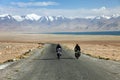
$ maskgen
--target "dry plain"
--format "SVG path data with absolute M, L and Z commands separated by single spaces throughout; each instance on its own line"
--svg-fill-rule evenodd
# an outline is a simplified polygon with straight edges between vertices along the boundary
M 109 60 L 109 59 L 117 61 L 120 61 L 120 36 L 116 36 L 100 35 L 99 36 L 95 35 L 63 35 L 47 34 L 30 34 L 14 33 L 1 33 L 0 36 L 0 63 L 2 63 L 10 59 L 15 59 L 27 52 L 38 47 L 42 47 L 42 43 L 54 43 L 58 44 L 58 43 L 63 45 L 73 50 L 75 45 L 75 44 L 79 44 L 81 48 L 82 52 L 83 53 L 97 58 Z

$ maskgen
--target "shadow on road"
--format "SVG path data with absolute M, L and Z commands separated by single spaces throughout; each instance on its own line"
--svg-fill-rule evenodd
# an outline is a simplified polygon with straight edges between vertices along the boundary
M 32 59 L 35 60 L 59 60 L 56 58 L 43 58 L 41 59 Z M 70 60 L 76 59 L 71 57 L 66 58 L 68 57 L 64 58 L 59 58 L 62 59 L 72 59 Z

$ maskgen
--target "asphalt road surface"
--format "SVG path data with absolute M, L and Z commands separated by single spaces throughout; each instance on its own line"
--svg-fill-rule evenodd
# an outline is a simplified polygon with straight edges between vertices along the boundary
M 1 70 L 0 71 L 0 80 L 120 80 L 120 75 L 119 73 L 120 69 L 120 65 L 119 63 L 109 62 L 109 61 L 107 62 L 103 60 L 98 60 L 94 58 L 92 58 L 82 54 L 80 58 L 77 61 L 77 58 L 76 60 L 72 51 L 66 48 L 63 48 L 63 50 L 62 55 L 60 60 L 58 60 L 56 54 L 55 50 L 56 46 L 55 44 L 46 44 L 44 48 L 41 49 L 37 49 L 31 52 L 34 53 L 29 58 L 23 59 L 14 63 L 5 69 Z

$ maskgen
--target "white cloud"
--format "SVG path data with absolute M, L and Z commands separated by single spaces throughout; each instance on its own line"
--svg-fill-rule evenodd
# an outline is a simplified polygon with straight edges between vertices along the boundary
M 94 11 L 103 11 L 108 9 L 106 7 L 102 7 L 97 9 L 91 9 Z
M 102 15 L 109 16 L 110 16 L 114 14 L 120 14 L 120 7 L 112 8 L 108 8 L 104 7 L 98 8 L 94 9 L 96 8 L 92 9 L 52 9 L 38 8 L 26 8 L 28 7 L 20 8 L 10 7 L 6 7 L 0 6 L 0 14 L 5 14 L 20 15 L 24 15 L 34 13 L 41 16 L 53 16 L 62 15 L 68 17 L 83 17 L 81 18 L 86 17 L 86 18 L 93 17 Z
M 58 3 L 56 2 L 52 2 L 48 1 L 50 2 L 26 2 L 28 3 L 20 2 L 11 2 L 11 5 L 13 5 L 21 7 L 27 7 L 40 6 L 47 6 L 58 5 Z

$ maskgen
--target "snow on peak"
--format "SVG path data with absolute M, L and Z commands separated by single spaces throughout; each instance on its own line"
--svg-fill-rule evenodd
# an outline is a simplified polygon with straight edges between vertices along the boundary
M 60 20 L 67 19 L 68 17 L 67 18 L 61 15 L 55 16 L 42 16 L 34 14 L 28 14 L 24 16 L 16 15 L 12 15 L 12 16 L 8 14 L 4 14 L 0 15 L 1 20 L 8 19 L 15 19 L 15 20 L 20 22 L 24 20 L 39 21 L 37 20 L 42 21 L 51 21 L 51 22 L 56 20 Z M 90 16 L 84 17 L 82 18 L 89 19 L 105 19 L 116 18 L 120 16 L 120 14 L 114 14 L 112 15 L 108 15 L 110 16 L 106 15 L 94 16 Z M 70 18 L 70 16 L 69 19 L 75 19 L 75 17 Z M 105 9 L 105 7 L 102 8 Z M 77 16 L 77 18 L 78 18 L 78 17 Z M 80 17 L 79 16 L 79 18 L 80 18 Z
M 60 18 L 65 19 L 65 17 L 61 15 L 58 15 L 58 17 L 57 15 L 55 19 L 58 20 Z
M 40 19 L 40 21 L 44 20 L 48 21 L 52 21 L 50 22 L 54 21 L 54 16 L 42 16 Z
M 10 19 L 13 17 L 11 15 L 7 14 L 2 14 L 4 15 L 0 15 L 0 17 L 4 20 L 6 16 L 9 20 Z
M 24 18 L 18 15 L 16 15 L 12 17 L 17 21 L 22 21 L 26 18 Z
M 106 19 L 110 19 L 112 17 L 108 16 L 103 15 L 95 17 L 95 19 L 104 19 L 102 18 Z
M 0 17 L 5 17 L 10 15 L 8 14 L 4 14 L 0 15 Z
M 120 15 L 120 14 L 113 14 L 112 17 L 115 18 L 119 17 Z
M 61 15 L 59 15 L 56 17 L 64 19 L 65 17 Z
M 54 20 L 53 16 L 49 16 L 49 20 L 52 21 Z
M 85 17 L 85 19 L 94 19 L 96 17 L 94 16 L 89 16 Z
M 45 20 L 46 18 L 48 22 L 49 19 L 48 16 L 45 16 Z
M 106 19 L 110 19 L 112 17 L 103 15 L 101 17 Z
M 36 21 L 40 19 L 41 17 L 41 16 L 34 14 L 28 14 L 28 16 L 27 14 L 25 18 L 28 20 L 36 20 Z

